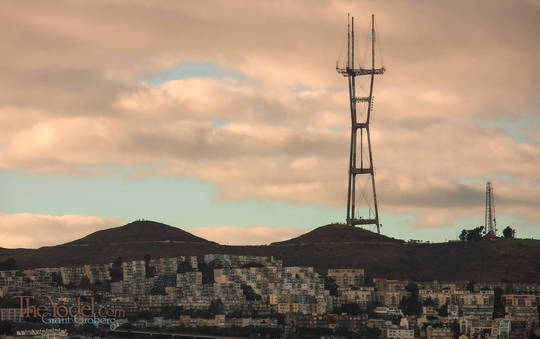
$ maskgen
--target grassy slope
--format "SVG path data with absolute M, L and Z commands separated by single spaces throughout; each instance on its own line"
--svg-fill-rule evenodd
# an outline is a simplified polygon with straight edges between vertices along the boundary
M 315 230 L 312 234 L 267 246 L 225 246 L 205 241 L 200 238 L 186 236 L 186 232 L 173 228 L 162 227 L 160 223 L 157 228 L 148 227 L 133 233 L 128 229 L 123 229 L 128 234 L 139 234 L 128 242 L 123 235 L 114 234 L 115 244 L 102 239 L 109 239 L 110 234 L 97 233 L 74 242 L 54 247 L 46 247 L 34 250 L 0 250 L 0 260 L 4 260 L 10 256 L 14 257 L 21 267 L 54 267 L 78 264 L 111 262 L 120 256 L 126 259 L 142 258 L 146 254 L 156 257 L 218 253 L 245 255 L 275 256 L 283 260 L 285 265 L 312 266 L 322 272 L 329 268 L 348 267 L 365 268 L 369 275 L 374 276 L 401 279 L 428 280 L 523 281 L 540 282 L 540 240 L 512 240 L 484 241 L 476 243 L 448 243 L 411 245 L 386 237 L 382 238 L 368 231 L 354 229 L 352 233 L 340 234 L 349 230 L 336 230 L 328 225 Z M 178 242 L 162 242 L 168 237 L 176 237 Z M 348 236 L 341 242 L 343 235 Z M 110 232 L 119 232 L 117 228 Z M 332 238 L 325 238 L 330 234 Z
M 120 227 L 112 228 L 95 232 L 82 238 L 66 244 L 67 245 L 74 245 L 85 244 L 92 245 L 120 243 L 151 241 L 162 241 L 166 240 L 190 242 L 210 243 L 208 240 L 195 236 L 190 233 L 174 227 L 161 223 L 150 221 L 135 221 Z
M 272 245 L 293 245 L 317 243 L 332 243 L 336 242 L 340 243 L 347 242 L 370 242 L 374 241 L 379 242 L 402 242 L 402 241 L 359 228 L 355 227 L 351 227 L 343 224 L 331 224 L 323 226 L 317 228 L 312 231 L 289 240 L 280 242 L 272 243 Z

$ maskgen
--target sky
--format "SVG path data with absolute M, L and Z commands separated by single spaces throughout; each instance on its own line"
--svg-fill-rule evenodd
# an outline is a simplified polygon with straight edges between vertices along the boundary
M 67 1 L 0 2 L 0 69 L 0 241 L 1 248 L 50 246 L 70 241 L 95 231 L 142 219 L 160 221 L 223 244 L 265 244 L 294 237 L 316 227 L 345 220 L 350 115 L 346 79 L 335 72 L 336 61 L 344 59 L 348 12 L 355 16 L 358 63 L 364 66 L 369 48 L 369 19 L 375 13 L 377 38 L 377 64 L 388 70 L 375 80 L 371 135 L 382 234 L 398 238 L 439 242 L 456 239 L 462 229 L 483 225 L 486 181 L 493 183 L 499 234 L 509 224 L 519 237 L 540 239 L 540 1 L 426 1 L 74 1 Z

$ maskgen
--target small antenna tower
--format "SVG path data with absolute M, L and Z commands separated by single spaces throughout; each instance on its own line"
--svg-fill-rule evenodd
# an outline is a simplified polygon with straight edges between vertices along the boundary
M 378 234 L 380 231 L 380 226 L 375 185 L 373 159 L 371 147 L 370 132 L 369 126 L 371 114 L 373 109 L 373 87 L 375 75 L 382 75 L 385 71 L 385 67 L 375 68 L 375 37 L 374 14 L 371 17 L 371 67 L 367 68 L 359 67 L 355 68 L 354 45 L 355 40 L 354 23 L 354 17 L 348 18 L 347 47 L 347 59 L 345 67 L 341 68 L 336 65 L 337 72 L 348 79 L 349 95 L 351 118 L 351 134 L 347 201 L 347 215 L 346 220 L 348 225 L 352 226 L 359 225 L 376 225 Z M 360 216 L 355 216 L 356 190 L 356 180 L 358 175 L 367 175 L 371 176 L 371 184 L 373 196 L 374 216 L 371 215 L 371 208 L 367 219 Z M 356 76 L 369 76 L 369 92 L 367 96 L 356 96 Z M 367 104 L 363 114 L 362 105 L 357 116 L 357 103 Z M 365 147 L 364 143 L 367 143 L 367 149 L 368 157 L 364 161 L 365 155 Z M 358 147 L 358 134 L 360 134 L 360 147 Z M 359 168 L 356 160 L 359 159 Z
M 497 231 L 496 227 L 495 206 L 494 196 L 493 189 L 491 182 L 487 182 L 486 187 L 485 215 L 485 223 L 484 221 L 485 229 L 485 234 L 489 234 L 496 235 L 496 231 Z

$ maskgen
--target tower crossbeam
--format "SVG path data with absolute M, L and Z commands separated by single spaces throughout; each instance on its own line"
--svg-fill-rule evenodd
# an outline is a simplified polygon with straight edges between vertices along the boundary
M 361 102 L 370 102 L 371 98 L 369 97 L 355 97 L 354 99 L 356 103 Z
M 351 219 L 347 220 L 349 221 L 348 224 L 352 226 L 357 225 L 369 225 L 376 224 L 378 221 L 378 219 L 364 219 L 360 217 L 359 218 Z
M 354 69 L 350 68 L 336 68 L 337 72 L 341 74 L 345 77 L 351 76 L 374 75 L 383 75 L 386 70 L 384 67 L 382 68 L 370 69 L 362 68 L 358 68 Z

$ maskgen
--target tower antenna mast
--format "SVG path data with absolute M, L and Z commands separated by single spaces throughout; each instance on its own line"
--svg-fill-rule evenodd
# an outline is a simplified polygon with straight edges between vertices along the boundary
M 486 192 L 485 213 L 484 220 L 485 230 L 485 234 L 489 234 L 496 235 L 496 231 L 497 231 L 496 227 L 495 206 L 494 198 L 493 189 L 491 182 L 487 182 L 486 187 Z
M 348 18 L 347 47 L 347 63 L 345 68 L 336 67 L 337 72 L 348 79 L 351 120 L 351 134 L 349 164 L 348 179 L 347 202 L 347 215 L 346 220 L 348 225 L 352 226 L 361 225 L 376 225 L 378 234 L 380 231 L 380 226 L 374 175 L 373 157 L 372 152 L 369 126 L 371 114 L 373 110 L 373 87 L 375 75 L 382 75 L 385 71 L 385 67 L 375 68 L 375 41 L 374 15 L 371 16 L 371 68 L 354 67 L 354 17 Z M 368 217 L 355 216 L 356 202 L 356 183 L 357 175 L 370 175 L 373 196 L 374 214 L 373 218 L 370 212 Z M 369 96 L 361 97 L 356 96 L 356 76 L 370 76 Z M 367 107 L 364 118 L 359 120 L 357 114 L 357 103 L 367 103 Z M 364 138 L 367 143 L 367 147 L 369 163 L 364 163 Z M 357 147 L 358 132 L 360 132 L 360 147 L 358 151 Z M 357 166 L 357 158 L 360 158 L 360 167 Z

